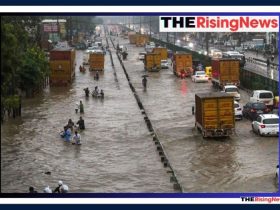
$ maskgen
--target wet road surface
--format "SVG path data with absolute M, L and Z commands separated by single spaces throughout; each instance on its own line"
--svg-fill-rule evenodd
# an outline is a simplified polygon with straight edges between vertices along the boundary
M 245 119 L 236 122 L 236 134 L 229 139 L 217 140 L 212 139 L 204 140 L 199 132 L 194 129 L 195 118 L 191 112 L 191 108 L 194 104 L 194 97 L 196 93 L 217 91 L 212 86 L 211 82 L 207 83 L 193 83 L 190 78 L 183 80 L 176 78 L 173 74 L 171 70 L 162 70 L 158 73 L 152 72 L 147 72 L 148 76 L 148 87 L 146 92 L 142 89 L 141 76 L 145 74 L 143 62 L 136 59 L 139 52 L 143 51 L 143 48 L 128 44 L 127 40 L 119 39 L 119 43 L 127 45 L 129 53 L 128 60 L 124 62 L 131 80 L 138 93 L 147 113 L 157 132 L 172 165 L 185 192 L 275 192 L 277 189 L 274 182 L 275 170 L 278 160 L 278 137 L 260 137 L 253 133 L 251 129 L 251 124 L 249 120 Z M 241 104 L 245 104 L 249 99 L 249 95 L 245 92 L 241 90 Z
M 92 73 L 87 70 L 85 74 L 79 72 L 78 68 L 83 58 L 83 52 L 77 51 L 76 78 L 71 87 L 48 88 L 43 94 L 33 99 L 26 100 L 23 105 L 22 119 L 10 120 L 1 127 L 1 191 L 6 193 L 19 192 L 27 192 L 29 186 L 34 186 L 40 193 L 47 184 L 52 188 L 56 187 L 58 180 L 62 180 L 69 186 L 70 192 L 173 192 L 173 186 L 169 181 L 169 177 L 158 156 L 151 138 L 124 75 L 119 63 L 115 59 L 115 76 L 111 64 L 108 52 L 105 59 L 105 70 L 98 82 L 94 81 Z M 67 122 L 70 117 L 76 123 L 80 115 L 75 113 L 75 103 L 83 100 L 85 112 L 82 116 L 85 120 L 86 130 L 81 133 L 82 139 L 82 146 L 76 146 L 65 142 L 59 137 L 59 132 Z M 83 88 L 88 87 L 93 90 L 96 85 L 106 93 L 103 101 L 91 97 L 86 101 Z M 51 171 L 51 175 L 43 174 L 47 171 Z M 118 81 L 114 80 L 117 75 Z
M 1 192 L 27 192 L 29 185 L 35 186 L 39 191 L 49 184 L 53 189 L 59 180 L 63 180 L 69 187 L 71 192 L 174 192 L 167 169 L 163 167 L 150 136 L 139 109 L 130 89 L 122 69 L 117 59 L 115 51 L 111 48 L 115 66 L 116 75 L 113 71 L 108 52 L 105 59 L 105 70 L 98 82 L 94 81 L 92 73 L 86 71 L 85 75 L 78 71 L 78 67 L 83 61 L 83 51 L 77 52 L 77 60 L 76 77 L 74 82 L 69 88 L 49 88 L 41 95 L 33 99 L 29 99 L 24 102 L 22 119 L 8 121 L 1 128 Z M 273 192 L 277 191 L 274 181 L 275 167 L 278 161 L 278 137 L 260 137 L 252 133 L 250 122 L 245 119 L 236 123 L 236 134 L 229 139 L 219 140 L 212 139 L 206 140 L 194 128 L 194 117 L 191 112 L 191 108 L 194 104 L 194 93 L 214 91 L 210 83 L 192 83 L 190 79 L 181 80 L 175 77 L 170 69 L 155 73 L 149 73 L 147 91 L 143 91 L 141 80 L 144 73 L 144 64 L 137 59 L 139 52 L 144 48 L 128 44 L 128 40 L 115 37 L 120 45 L 126 45 L 128 49 L 128 61 L 123 61 L 131 80 L 162 143 L 172 165 L 185 192 Z M 79 99 L 83 101 L 85 109 L 84 117 L 87 129 L 81 133 L 83 146 L 79 147 L 63 142 L 58 133 L 71 117 L 75 123 L 80 115 L 74 113 L 75 104 Z M 85 100 L 83 88 L 88 87 L 92 90 L 97 85 L 106 92 L 104 101 L 91 98 Z M 249 97 L 247 92 L 242 92 L 241 104 L 247 103 Z M 51 171 L 51 175 L 43 174 L 47 171 Z

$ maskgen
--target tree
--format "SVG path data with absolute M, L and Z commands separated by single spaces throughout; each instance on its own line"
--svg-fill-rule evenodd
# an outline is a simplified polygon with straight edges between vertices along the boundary
M 40 25 L 40 17 L 33 17 L 23 16 L 24 17 L 11 16 L 13 17 L 5 16 L 1 18 L 1 121 L 2 123 L 7 110 L 9 114 L 13 110 L 13 117 L 21 113 L 20 109 L 21 107 L 21 97 L 18 90 L 34 89 L 35 88 L 42 83 L 44 77 L 48 76 L 48 65 L 44 53 L 38 46 L 39 40 L 36 41 L 36 33 L 34 36 Z

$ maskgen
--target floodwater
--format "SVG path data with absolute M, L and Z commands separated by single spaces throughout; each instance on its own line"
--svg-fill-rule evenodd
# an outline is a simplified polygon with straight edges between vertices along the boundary
M 76 78 L 71 87 L 49 88 L 41 95 L 33 99 L 29 99 L 24 102 L 22 119 L 10 120 L 1 126 L 1 191 L 6 193 L 19 192 L 28 192 L 28 186 L 34 186 L 40 193 L 47 184 L 52 188 L 56 187 L 58 180 L 62 180 L 69 186 L 70 192 L 174 192 L 167 169 L 163 167 L 151 137 L 132 93 L 129 88 L 126 78 L 115 55 L 114 54 L 116 77 L 111 65 L 109 54 L 106 55 L 106 67 L 98 82 L 93 79 L 93 74 L 87 70 L 85 74 L 79 72 L 78 68 L 83 59 L 83 52 L 79 51 L 77 57 Z M 81 133 L 82 139 L 82 146 L 72 145 L 63 141 L 59 134 L 70 117 L 75 123 L 81 115 L 75 113 L 75 103 L 81 100 L 83 100 L 85 112 L 82 116 L 85 121 L 86 130 Z M 96 86 L 104 90 L 105 96 L 104 100 L 90 98 L 86 100 L 83 88 L 88 87 L 92 90 Z M 51 175 L 44 174 L 49 171 Z
M 145 72 L 143 62 L 138 60 L 137 61 L 138 53 L 143 51 L 143 48 L 128 44 L 128 41 L 119 39 L 120 44 L 127 44 L 129 53 L 128 60 L 124 62 L 127 71 L 134 86 L 157 133 L 170 161 L 171 165 L 175 171 L 180 184 L 182 185 L 184 192 L 276 192 L 277 188 L 274 177 L 279 157 L 278 148 L 278 137 L 260 137 L 251 131 L 251 122 L 245 118 L 241 121 L 236 121 L 236 134 L 227 139 L 203 139 L 200 133 L 194 128 L 195 118 L 192 114 L 192 106 L 195 104 L 194 99 L 195 93 L 205 93 L 218 91 L 213 88 L 211 82 L 205 83 L 193 83 L 190 78 L 182 80 L 174 76 L 170 66 L 168 70 L 162 70 L 158 73 L 154 72 Z M 148 74 L 148 83 L 147 91 L 143 91 L 141 83 L 141 75 Z M 247 92 L 241 90 L 241 99 L 240 103 L 244 105 L 249 100 L 249 96 Z
M 151 137 L 115 53 L 112 47 L 115 72 L 111 65 L 109 54 L 105 58 L 105 70 L 98 82 L 94 81 L 92 73 L 88 71 L 84 74 L 79 72 L 78 68 L 83 59 L 83 51 L 77 51 L 77 65 L 75 82 L 69 87 L 49 88 L 36 98 L 24 101 L 22 119 L 10 120 L 1 126 L 1 191 L 9 193 L 14 192 L 27 192 L 29 186 L 33 186 L 40 191 L 47 185 L 54 189 L 58 180 L 63 180 L 69 187 L 71 192 L 174 192 L 168 171 L 161 162 Z M 149 73 L 147 91 L 143 91 L 141 82 L 144 71 L 144 64 L 137 59 L 138 54 L 143 48 L 128 44 L 128 40 L 115 37 L 115 41 L 122 45 L 126 45 L 128 49 L 128 61 L 123 61 L 131 80 L 156 131 L 184 192 L 273 192 L 277 191 L 274 178 L 275 174 L 275 168 L 278 162 L 278 137 L 260 137 L 252 133 L 250 121 L 245 119 L 236 123 L 236 134 L 228 139 L 203 139 L 200 133 L 194 129 L 194 117 L 191 112 L 191 108 L 194 104 L 194 93 L 217 91 L 212 88 L 210 83 L 193 84 L 189 78 L 182 80 L 175 77 L 170 69 L 155 73 Z M 86 125 L 86 130 L 82 132 L 82 146 L 76 146 L 65 142 L 59 137 L 59 132 L 71 117 L 75 123 L 80 115 L 75 113 L 75 102 L 83 101 L 85 109 L 84 117 Z M 88 87 L 92 90 L 97 85 L 106 92 L 104 101 L 92 98 L 85 100 L 83 88 Z M 246 103 L 249 98 L 248 93 L 242 92 L 241 104 Z M 50 176 L 44 173 L 50 171 Z

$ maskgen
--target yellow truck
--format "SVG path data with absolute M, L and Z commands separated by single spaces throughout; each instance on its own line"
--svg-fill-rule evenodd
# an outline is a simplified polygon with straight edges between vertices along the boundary
M 132 44 L 136 44 L 136 42 L 137 34 L 128 34 L 129 43 Z
M 203 138 L 210 137 L 227 137 L 234 133 L 235 125 L 234 101 L 234 97 L 227 94 L 228 93 L 216 92 L 210 93 L 201 93 L 195 95 L 195 125 L 197 129 L 201 130 Z
M 148 53 L 145 55 L 144 64 L 145 70 L 150 71 L 160 71 L 161 69 L 161 59 L 160 54 L 156 53 Z
M 240 84 L 239 74 L 240 66 L 240 61 L 237 59 L 225 58 L 227 59 L 213 59 L 212 62 L 212 82 L 213 86 L 219 87 L 222 88 L 226 85 L 232 85 L 239 86 Z
M 101 51 L 97 51 L 89 53 L 89 70 L 93 71 L 97 71 L 99 70 L 103 71 L 104 69 L 104 61 L 105 61 L 104 57 L 104 53 Z
M 136 39 L 136 46 L 139 47 L 144 47 L 147 42 L 149 41 L 149 37 L 147 35 L 137 34 Z
M 159 53 L 161 57 L 161 60 L 167 60 L 168 57 L 167 48 L 159 47 L 153 48 L 153 51 L 151 52 L 155 53 Z
M 64 85 L 68 85 L 72 82 L 73 78 L 75 75 L 75 60 L 76 54 L 74 49 L 70 48 L 57 48 L 50 51 L 50 57 L 49 62 L 51 74 L 50 72 L 50 84 L 53 85 L 59 85 L 57 86 Z
M 192 64 L 192 54 L 183 52 L 176 52 L 173 56 L 173 71 L 175 75 L 180 77 L 183 78 L 187 77 L 192 75 L 193 71 Z

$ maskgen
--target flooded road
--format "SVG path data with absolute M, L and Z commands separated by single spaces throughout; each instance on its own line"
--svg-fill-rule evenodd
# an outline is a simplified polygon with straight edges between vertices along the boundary
M 1 127 L 1 192 L 9 193 L 16 192 L 28 192 L 28 186 L 34 186 L 40 193 L 47 184 L 53 189 L 57 184 L 58 180 L 62 180 L 69 186 L 70 192 L 173 192 L 173 186 L 169 181 L 169 177 L 155 150 L 154 144 L 144 122 L 133 95 L 130 90 L 124 74 L 114 54 L 116 75 L 119 81 L 116 81 L 108 52 L 105 58 L 105 70 L 98 82 L 94 81 L 92 73 L 88 71 L 84 74 L 79 72 L 78 68 L 83 59 L 83 52 L 77 51 L 76 77 L 71 87 L 49 88 L 41 95 L 33 99 L 26 100 L 23 105 L 22 119 L 6 121 Z M 82 99 L 86 113 L 82 115 L 85 121 L 86 130 L 81 133 L 82 139 L 82 146 L 76 146 L 65 142 L 60 138 L 59 133 L 67 123 L 70 117 L 76 123 L 80 115 L 75 113 L 75 103 Z M 91 97 L 86 101 L 83 88 L 88 87 L 92 91 L 96 85 L 104 90 L 105 96 L 103 101 Z M 52 175 L 45 174 L 48 170 Z
M 135 88 L 138 93 L 148 115 L 167 153 L 170 162 L 177 175 L 177 177 L 185 192 L 276 192 L 277 188 L 274 181 L 275 173 L 275 168 L 278 162 L 278 137 L 260 137 L 253 133 L 251 129 L 251 122 L 245 118 L 241 121 L 236 121 L 236 134 L 229 139 L 219 140 L 210 139 L 206 140 L 202 138 L 201 134 L 194 128 L 195 118 L 191 111 L 191 107 L 195 104 L 194 99 L 195 93 L 216 92 L 211 83 L 193 83 L 190 78 L 183 80 L 176 78 L 171 70 L 162 70 L 158 73 L 152 72 L 147 72 L 148 76 L 148 83 L 147 92 L 143 91 L 141 80 L 141 76 L 145 74 L 143 62 L 137 59 L 139 52 L 143 51 L 142 47 L 137 48 L 133 45 L 129 45 L 127 40 L 123 40 L 119 39 L 119 43 L 127 45 L 129 53 L 128 61 L 124 61 L 126 69 Z M 244 105 L 249 99 L 249 94 L 241 90 L 241 99 L 240 103 Z
M 83 51 L 77 51 L 77 60 L 76 77 L 72 85 L 67 88 L 48 88 L 38 97 L 26 100 L 23 105 L 22 118 L 8 121 L 1 126 L 1 191 L 9 193 L 14 192 L 27 192 L 29 186 L 34 186 L 39 192 L 47 185 L 54 189 L 58 180 L 63 180 L 69 187 L 71 192 L 174 192 L 167 168 L 164 168 L 124 74 L 115 52 L 112 47 L 116 76 L 111 65 L 109 54 L 105 56 L 105 70 L 98 82 L 94 81 L 92 73 L 88 71 L 84 74 L 79 72 L 78 68 L 83 59 Z M 224 140 L 203 139 L 200 133 L 194 129 L 194 117 L 191 112 L 191 108 L 194 104 L 194 93 L 217 91 L 213 89 L 211 83 L 198 84 L 192 83 L 190 79 L 182 80 L 175 77 L 170 69 L 155 73 L 148 73 L 148 87 L 145 93 L 142 88 L 142 75 L 145 74 L 143 62 L 137 59 L 139 53 L 143 48 L 128 44 L 128 40 L 115 37 L 115 42 L 128 47 L 128 59 L 124 64 L 131 81 L 137 92 L 168 156 L 170 162 L 185 192 L 273 192 L 277 191 L 274 181 L 275 167 L 278 161 L 278 137 L 260 137 L 251 132 L 251 123 L 245 119 L 236 123 L 236 135 Z M 71 117 L 75 123 L 80 115 L 75 113 L 75 102 L 83 101 L 86 113 L 82 115 L 85 120 L 86 130 L 82 132 L 82 147 L 64 143 L 58 133 Z M 88 87 L 92 90 L 96 85 L 106 93 L 103 101 L 91 98 L 85 100 L 83 88 Z M 250 97 L 243 91 L 241 103 L 246 103 Z M 43 174 L 47 171 L 51 171 L 51 175 Z

